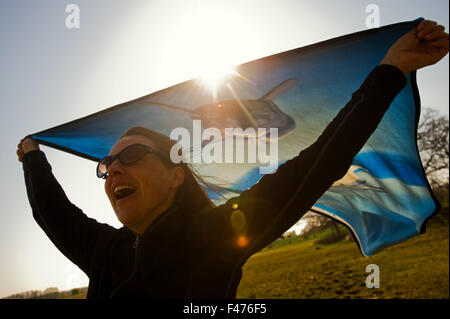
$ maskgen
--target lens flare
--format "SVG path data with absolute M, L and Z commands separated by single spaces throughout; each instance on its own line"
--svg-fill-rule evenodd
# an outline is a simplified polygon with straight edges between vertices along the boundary
M 244 236 L 240 236 L 239 238 L 238 236 L 237 245 L 240 247 L 244 247 L 248 245 L 248 239 Z
M 232 67 L 225 64 L 222 64 L 218 61 L 214 61 L 214 63 L 208 63 L 204 66 L 200 72 L 200 77 L 202 84 L 210 89 L 214 97 L 218 96 L 217 95 L 217 89 L 219 86 L 227 81 L 237 74 Z

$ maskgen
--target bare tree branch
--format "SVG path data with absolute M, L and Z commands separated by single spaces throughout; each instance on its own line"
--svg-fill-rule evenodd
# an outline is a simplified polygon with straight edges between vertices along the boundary
M 418 126 L 417 138 L 419 151 L 423 166 L 431 186 L 441 186 L 447 180 L 449 168 L 449 121 L 448 116 L 439 114 L 439 111 L 429 108 L 425 108 L 423 111 L 420 122 Z

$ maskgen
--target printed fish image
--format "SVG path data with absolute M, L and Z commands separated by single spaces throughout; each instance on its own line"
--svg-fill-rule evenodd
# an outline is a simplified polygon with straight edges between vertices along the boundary
M 382 192 L 385 190 L 382 187 L 369 185 L 366 181 L 356 174 L 356 171 L 363 170 L 368 173 L 368 171 L 360 166 L 355 165 L 351 165 L 349 169 L 345 175 L 340 179 L 336 181 L 332 184 L 332 187 L 342 187 L 358 189 L 364 189 Z
M 209 127 L 219 129 L 225 138 L 225 128 L 241 128 L 244 130 L 248 128 L 253 128 L 255 134 L 249 134 L 248 137 L 251 138 L 258 136 L 258 128 L 265 128 L 265 134 L 266 142 L 270 142 L 270 128 L 278 128 L 278 138 L 282 137 L 293 131 L 296 125 L 294 119 L 290 116 L 282 111 L 274 101 L 298 83 L 298 79 L 289 79 L 282 82 L 274 87 L 261 97 L 257 99 L 249 99 L 241 100 L 237 99 L 223 100 L 213 104 L 202 105 L 197 107 L 193 110 L 188 110 L 178 106 L 167 104 L 150 102 L 150 104 L 190 114 L 193 120 L 202 120 L 202 127 L 208 128 Z

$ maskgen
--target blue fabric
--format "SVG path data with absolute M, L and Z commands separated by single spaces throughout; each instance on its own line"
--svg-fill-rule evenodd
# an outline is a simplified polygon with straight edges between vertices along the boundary
M 194 119 L 202 119 L 202 129 L 223 119 L 214 119 L 207 112 L 201 113 L 199 107 L 204 105 L 226 103 L 237 98 L 245 105 L 255 121 L 275 117 L 271 123 L 278 123 L 278 166 L 293 157 L 314 142 L 337 113 L 350 99 L 353 92 L 357 90 L 371 70 L 379 63 L 393 42 L 420 22 L 422 18 L 379 28 L 364 31 L 271 56 L 237 66 L 235 70 L 241 76 L 233 75 L 216 88 L 216 97 L 202 79 L 194 79 L 88 116 L 32 135 L 38 142 L 93 160 L 104 157 L 122 133 L 132 126 L 143 126 L 170 136 L 171 130 L 177 127 L 187 128 L 192 133 Z M 313 210 L 331 216 L 349 227 L 355 236 L 363 255 L 372 255 L 386 246 L 402 241 L 424 231 L 424 223 L 437 209 L 437 205 L 426 179 L 417 151 L 416 133 L 420 109 L 418 92 L 414 72 L 407 75 L 407 85 L 395 99 L 375 132 L 355 158 L 349 173 L 354 178 L 349 182 L 333 186 L 314 204 Z M 234 196 L 255 184 L 261 177 L 258 164 L 193 164 L 202 175 L 214 176 L 224 181 L 223 194 L 228 197 Z M 272 114 L 257 114 L 257 107 L 274 110 Z M 273 89 L 285 85 L 284 91 L 275 94 Z M 229 118 L 227 123 L 239 122 L 238 118 Z M 214 193 L 210 193 L 212 199 L 218 199 Z

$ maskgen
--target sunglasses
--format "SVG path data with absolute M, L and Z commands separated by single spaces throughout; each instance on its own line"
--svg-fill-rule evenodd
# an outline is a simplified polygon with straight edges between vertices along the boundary
M 117 158 L 122 164 L 127 165 L 132 164 L 138 161 L 148 154 L 153 153 L 157 155 L 153 149 L 149 146 L 141 144 L 133 144 L 126 147 L 117 154 L 104 157 L 97 165 L 97 177 L 105 179 L 108 177 L 107 171 L 108 169 Z

